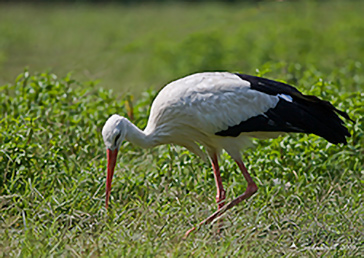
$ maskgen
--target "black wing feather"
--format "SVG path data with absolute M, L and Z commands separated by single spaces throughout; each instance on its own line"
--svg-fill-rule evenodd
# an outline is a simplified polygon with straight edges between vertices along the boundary
M 225 136 L 231 136 L 235 137 L 244 132 L 257 132 L 261 131 L 282 132 L 295 132 L 312 133 L 322 137 L 334 144 L 341 143 L 346 143 L 346 138 L 351 136 L 347 129 L 344 125 L 344 121 L 339 118 L 338 114 L 352 121 L 346 113 L 335 108 L 330 102 L 322 100 L 315 96 L 304 95 L 295 88 L 287 84 L 259 77 L 240 74 L 236 74 L 242 79 L 250 82 L 252 89 L 271 95 L 285 94 L 291 96 L 292 102 L 281 98 L 276 106 L 263 114 L 253 117 L 236 125 L 232 126 L 225 130 L 216 133 L 216 135 Z

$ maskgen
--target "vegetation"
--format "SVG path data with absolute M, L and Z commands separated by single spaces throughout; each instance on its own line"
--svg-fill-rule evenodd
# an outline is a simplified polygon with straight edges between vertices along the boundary
M 0 85 L 14 81 L 15 77 L 28 65 L 30 71 L 51 71 L 63 77 L 71 71 L 75 79 L 82 81 L 92 81 L 99 80 L 102 86 L 123 93 L 131 92 L 139 97 L 141 92 L 150 87 L 158 90 L 169 81 L 198 71 L 215 70 L 238 71 L 251 74 L 268 63 L 275 65 L 282 63 L 299 66 L 296 77 L 300 78 L 303 73 L 312 66 L 321 73 L 325 79 L 336 80 L 341 78 L 326 78 L 332 71 L 346 67 L 355 60 L 362 62 L 364 54 L 364 26 L 363 19 L 364 1 L 333 1 L 318 2 L 308 1 L 276 2 L 245 5 L 212 4 L 185 4 L 126 6 L 120 5 L 62 5 L 58 6 L 46 5 L 0 5 Z M 360 90 L 363 80 L 363 72 L 355 74 L 357 83 L 344 85 L 349 90 Z M 269 75 L 274 78 L 289 79 L 283 64 L 281 69 L 273 69 Z
M 211 5 L 206 13 L 201 12 L 203 6 L 163 6 L 156 8 L 130 7 L 129 12 L 147 15 L 150 24 L 144 24 L 144 18 L 130 14 L 120 18 L 129 25 L 134 24 L 133 29 L 121 22 L 119 33 L 107 25 L 123 10 L 103 6 L 97 19 L 94 8 L 82 6 L 76 11 L 66 6 L 59 9 L 39 9 L 47 12 L 41 17 L 36 9 L 28 6 L 10 6 L 7 13 L 0 7 L 0 21 L 7 20 L 13 29 L 0 22 L 0 30 L 10 37 L 0 37 L 0 54 L 2 58 L 3 77 L 19 69 L 21 54 L 31 64 L 30 69 L 41 68 L 47 63 L 54 67 L 55 72 L 36 73 L 26 70 L 15 79 L 0 86 L 0 172 L 0 255 L 28 257 L 73 256 L 80 257 L 199 257 L 254 257 L 277 256 L 300 257 L 305 256 L 364 257 L 364 141 L 363 46 L 360 2 L 347 2 L 300 4 L 300 11 L 293 3 L 286 3 L 279 8 L 277 3 L 258 6 L 248 5 L 244 10 L 224 5 Z M 292 134 L 272 140 L 253 141 L 254 147 L 244 151 L 243 159 L 259 187 L 258 193 L 238 207 L 228 212 L 224 218 L 225 228 L 219 236 L 214 227 L 206 226 L 182 241 L 183 233 L 215 211 L 215 184 L 210 166 L 179 146 L 161 146 L 147 151 L 126 142 L 122 145 L 113 182 L 110 211 L 105 210 L 106 157 L 100 131 L 109 114 L 117 113 L 126 116 L 133 110 L 135 123 L 142 128 L 146 125 L 150 105 L 156 93 L 157 82 L 171 80 L 195 71 L 229 69 L 281 79 L 296 86 L 305 93 L 319 96 L 349 114 L 355 123 L 346 122 L 352 136 L 346 146 L 331 144 L 314 135 Z M 223 181 L 230 199 L 244 191 L 246 183 L 233 161 L 224 153 L 221 163 Z M 109 82 L 81 82 L 73 77 L 84 78 L 81 70 L 75 70 L 72 76 L 65 71 L 74 70 L 74 62 L 82 57 L 80 41 L 87 42 L 91 38 L 96 40 L 85 46 L 86 53 L 94 53 L 89 59 L 76 65 L 92 71 L 100 70 L 99 78 L 112 77 Z M 118 81 L 140 83 L 140 87 L 131 89 L 134 95 L 120 97 L 100 86 L 116 87 Z M 122 53 L 119 70 L 112 68 L 114 53 Z M 26 55 L 38 42 L 43 47 L 33 54 L 39 56 L 38 60 Z M 32 20 L 12 15 L 16 10 L 32 16 Z M 52 52 L 52 47 L 64 45 L 58 55 Z M 101 55 L 112 63 L 102 68 Z M 95 30 L 79 29 L 90 23 L 95 26 Z M 185 28 L 174 19 L 186 19 Z M 147 27 L 157 25 L 154 35 Z M 36 30 L 43 31 L 36 40 L 34 36 Z M 214 29 L 207 24 L 207 20 L 215 22 Z M 80 22 L 71 29 L 69 25 L 76 20 Z M 187 22 L 187 17 L 201 19 Z M 75 15 L 63 17 L 65 11 Z
M 244 151 L 244 159 L 260 187 L 258 194 L 226 217 L 226 228 L 220 237 L 215 237 L 213 228 L 205 227 L 186 241 L 181 240 L 184 231 L 204 218 L 215 209 L 214 198 L 214 183 L 210 166 L 184 150 L 174 146 L 164 146 L 146 151 L 126 143 L 122 146 L 122 154 L 118 163 L 112 193 L 112 206 L 109 213 L 104 210 L 104 193 L 106 160 L 100 130 L 108 115 L 117 112 L 127 116 L 125 105 L 115 99 L 110 91 L 98 90 L 93 86 L 72 87 L 77 84 L 68 77 L 61 79 L 52 74 L 31 75 L 27 72 L 21 74 L 14 85 L 6 85 L 1 88 L 1 110 L 4 115 L 1 122 L 1 196 L 1 249 L 4 255 L 38 256 L 42 255 L 87 256 L 111 255 L 140 256 L 239 255 L 253 256 L 265 254 L 310 255 L 323 254 L 354 255 L 363 254 L 363 193 L 364 99 L 362 93 L 339 93 L 340 84 L 325 83 L 311 71 L 307 71 L 307 77 L 297 82 L 313 85 L 306 93 L 316 94 L 331 101 L 340 108 L 348 111 L 356 121 L 355 125 L 348 125 L 353 136 L 347 146 L 334 146 L 315 136 L 293 135 L 274 140 L 255 142 L 256 148 Z M 222 174 L 230 198 L 244 191 L 245 183 L 234 164 L 226 155 L 222 161 Z M 154 94 L 148 93 L 135 106 L 136 123 L 142 127 L 146 124 L 148 106 Z

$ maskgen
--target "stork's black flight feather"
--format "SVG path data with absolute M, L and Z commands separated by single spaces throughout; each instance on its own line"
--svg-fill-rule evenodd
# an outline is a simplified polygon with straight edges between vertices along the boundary
M 236 125 L 232 126 L 225 130 L 216 133 L 216 135 L 225 136 L 231 136 L 235 137 L 244 132 L 257 132 L 261 131 L 282 132 L 293 132 L 312 133 L 322 137 L 334 144 L 342 143 L 346 144 L 346 138 L 351 136 L 344 124 L 343 120 L 339 118 L 338 114 L 352 121 L 346 113 L 335 108 L 330 102 L 322 100 L 315 96 L 304 95 L 295 88 L 287 84 L 259 77 L 241 74 L 236 74 L 242 79 L 249 82 L 251 89 L 271 95 L 278 96 L 286 95 L 291 98 L 281 97 L 279 101 L 275 107 L 270 109 L 265 113 L 248 119 Z

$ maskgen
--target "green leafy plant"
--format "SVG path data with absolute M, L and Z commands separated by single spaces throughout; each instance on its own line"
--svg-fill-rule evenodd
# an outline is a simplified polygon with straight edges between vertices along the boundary
M 81 84 L 68 76 L 60 78 L 50 73 L 31 74 L 27 71 L 18 76 L 15 82 L 0 87 L 1 112 L 0 157 L 0 252 L 6 256 L 166 256 L 214 255 L 223 256 L 290 255 L 294 256 L 326 255 L 330 254 L 353 256 L 363 254 L 363 191 L 364 187 L 363 172 L 364 141 L 363 132 L 364 97 L 362 92 L 344 92 L 341 87 L 353 79 L 344 77 L 338 82 L 324 81 L 315 69 L 306 70 L 301 79 L 294 74 L 301 73 L 300 66 L 288 66 L 287 77 L 305 87 L 305 93 L 317 95 L 332 102 L 339 108 L 348 112 L 356 124 L 347 123 L 352 136 L 346 146 L 335 146 L 318 137 L 310 135 L 290 135 L 271 140 L 261 141 L 254 140 L 255 147 L 244 151 L 243 158 L 259 186 L 258 194 L 242 205 L 225 216 L 225 229 L 217 241 L 213 228 L 205 227 L 185 241 L 181 241 L 182 235 L 192 224 L 196 224 L 215 209 L 214 197 L 215 189 L 211 168 L 186 150 L 177 146 L 162 146 L 147 151 L 126 143 L 123 144 L 115 175 L 110 212 L 106 212 L 104 205 L 105 170 L 106 162 L 101 134 L 103 124 L 109 115 L 116 113 L 126 116 L 132 107 L 136 124 L 142 128 L 146 125 L 149 107 L 156 93 L 153 89 L 148 91 L 131 106 L 132 97 L 126 95 L 125 100 L 120 100 L 111 92 L 98 87 L 93 83 Z M 243 192 L 246 184 L 235 165 L 226 154 L 221 161 L 222 176 L 230 198 Z M 283 67 L 268 64 L 260 70 L 267 73 Z M 352 68 L 345 67 L 346 72 Z

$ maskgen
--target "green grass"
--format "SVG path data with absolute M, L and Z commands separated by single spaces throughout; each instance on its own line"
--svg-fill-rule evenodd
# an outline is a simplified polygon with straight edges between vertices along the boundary
M 0 60 L 2 83 L 0 90 L 0 250 L 0 256 L 41 257 L 192 257 L 282 257 L 359 257 L 364 256 L 364 146 L 363 43 L 362 2 L 348 1 L 344 2 L 306 3 L 270 3 L 250 6 L 200 5 L 147 6 L 142 7 L 84 6 L 35 7 L 23 5 L 0 8 L 0 33 Z M 134 93 L 134 123 L 143 128 L 147 122 L 149 107 L 158 89 L 165 83 L 180 76 L 201 70 L 228 70 L 263 75 L 295 85 L 305 93 L 317 95 L 350 114 L 355 122 L 346 124 L 352 135 L 346 146 L 329 144 L 324 139 L 311 135 L 292 134 L 272 140 L 254 141 L 254 147 L 243 152 L 243 159 L 259 188 L 258 193 L 246 202 L 228 212 L 225 217 L 225 228 L 220 236 L 216 236 L 214 228 L 207 225 L 186 240 L 181 240 L 184 232 L 216 210 L 215 187 L 211 166 L 179 146 L 161 146 L 147 151 L 126 142 L 122 145 L 113 182 L 110 211 L 105 210 L 106 155 L 100 131 L 108 116 L 114 112 L 126 116 L 129 111 L 127 96 L 120 97 L 112 91 L 102 89 L 111 87 L 119 91 Z M 224 153 L 220 162 L 228 200 L 245 191 L 246 182 L 231 159 Z M 27 64 L 30 71 L 51 69 L 54 73 L 25 72 L 16 77 Z M 101 83 L 83 82 L 99 78 Z
M 126 116 L 127 111 L 123 101 L 117 101 L 111 92 L 96 88 L 91 85 L 79 85 L 68 77 L 58 78 L 52 74 L 31 75 L 27 72 L 18 77 L 16 83 L 1 87 L 1 110 L 4 115 L 1 121 L 0 151 L 2 155 L 0 161 L 2 174 L 0 192 L 1 199 L 0 250 L 3 256 L 126 256 L 233 256 L 310 256 L 323 255 L 348 256 L 363 255 L 363 216 L 364 210 L 363 195 L 364 97 L 362 93 L 344 93 L 339 90 L 342 85 L 328 82 L 324 84 L 312 72 L 304 81 L 312 86 L 305 92 L 323 97 L 349 113 L 356 123 L 347 125 L 352 135 L 347 146 L 335 146 L 316 136 L 292 135 L 273 140 L 255 142 L 255 148 L 245 151 L 243 157 L 259 188 L 258 194 L 245 203 L 227 213 L 225 229 L 220 236 L 214 235 L 215 230 L 207 226 L 183 242 L 182 237 L 185 231 L 202 220 L 215 210 L 215 186 L 210 166 L 185 150 L 175 146 L 163 146 L 149 150 L 144 150 L 125 142 L 122 147 L 113 185 L 111 208 L 108 213 L 104 208 L 104 193 L 106 160 L 100 130 L 108 115 L 117 112 Z M 224 154 L 221 162 L 223 179 L 230 199 L 244 191 L 246 183 L 233 162 Z M 148 104 L 155 94 L 149 91 L 135 106 L 136 124 L 142 127 L 147 119 Z
M 362 12 L 364 5 L 363 1 L 326 1 L 322 3 L 316 3 L 312 1 L 298 2 L 289 2 L 285 1 L 243 5 L 206 4 L 196 5 L 188 4 L 128 6 L 108 5 L 91 6 L 87 5 L 0 5 L 0 85 L 12 81 L 26 65 L 32 71 L 42 71 L 49 70 L 63 76 L 72 71 L 75 78 L 82 81 L 93 80 L 101 80 L 103 86 L 124 93 L 128 91 L 137 94 L 149 87 L 159 89 L 168 81 L 197 71 L 208 70 L 229 70 L 253 73 L 268 62 L 275 64 L 280 62 L 302 66 L 302 72 L 312 65 L 321 72 L 326 74 L 339 67 L 344 67 L 353 60 L 362 61 L 364 50 L 364 24 L 362 20 Z M 284 70 L 278 70 L 272 76 L 286 78 Z M 356 90 L 354 85 L 346 85 Z

